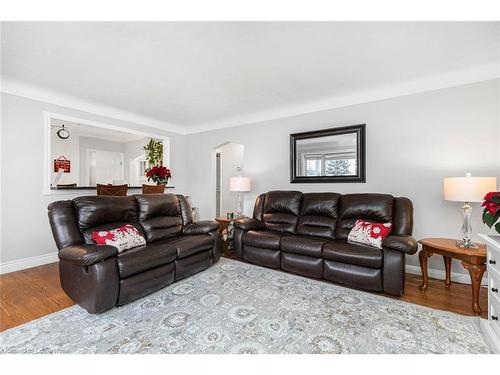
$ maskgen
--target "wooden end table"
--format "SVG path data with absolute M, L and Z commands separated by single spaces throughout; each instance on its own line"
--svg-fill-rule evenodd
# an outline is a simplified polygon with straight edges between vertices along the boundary
M 451 264 L 453 258 L 461 260 L 463 266 L 470 274 L 472 286 L 472 309 L 475 315 L 480 315 L 482 311 L 479 304 L 479 294 L 483 275 L 486 269 L 486 246 L 483 244 L 477 244 L 478 248 L 463 248 L 456 245 L 456 240 L 444 238 L 427 238 L 417 241 L 422 245 L 422 249 L 419 254 L 419 258 L 423 279 L 422 285 L 420 286 L 420 290 L 426 290 L 428 285 L 428 272 L 427 268 L 428 258 L 435 254 L 443 256 L 446 274 L 445 284 L 446 288 L 451 286 Z
M 231 253 L 231 245 L 233 229 L 232 223 L 236 220 L 244 218 L 245 217 L 239 217 L 230 219 L 223 217 L 218 217 L 214 219 L 220 224 L 219 232 L 222 236 L 223 241 L 222 244 L 225 257 L 230 257 Z

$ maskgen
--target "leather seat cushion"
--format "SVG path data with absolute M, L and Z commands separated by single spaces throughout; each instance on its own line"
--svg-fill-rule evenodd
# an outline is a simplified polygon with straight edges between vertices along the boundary
M 182 259 L 201 252 L 210 249 L 212 249 L 214 245 L 214 241 L 213 237 L 207 234 L 201 234 L 199 235 L 184 235 L 168 240 L 168 244 L 176 250 L 177 255 L 177 259 Z
M 303 255 L 320 258 L 322 257 L 322 250 L 323 244 L 327 242 L 327 239 L 322 239 L 313 237 L 293 236 L 282 237 L 280 249 L 283 251 L 289 253 Z
M 383 254 L 381 249 L 361 244 L 355 244 L 340 240 L 335 241 L 328 241 L 323 247 L 323 258 L 326 259 L 342 263 L 354 265 L 371 268 L 378 269 L 382 268 L 383 262 Z
M 177 257 L 177 251 L 175 247 L 170 246 L 168 239 L 163 241 L 159 241 L 127 250 L 117 255 L 117 261 L 119 273 L 121 278 L 125 278 L 138 273 L 163 265 L 173 262 Z
M 276 250 L 280 250 L 280 243 L 281 239 L 284 235 L 284 233 L 281 233 L 269 231 L 247 231 L 243 236 L 243 244 L 259 248 L 263 248 Z

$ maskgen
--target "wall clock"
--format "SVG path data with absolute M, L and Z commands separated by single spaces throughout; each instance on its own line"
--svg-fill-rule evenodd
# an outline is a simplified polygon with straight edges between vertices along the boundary
M 58 137 L 62 139 L 68 139 L 70 136 L 70 134 L 68 130 L 62 124 L 62 128 L 59 130 L 57 132 Z

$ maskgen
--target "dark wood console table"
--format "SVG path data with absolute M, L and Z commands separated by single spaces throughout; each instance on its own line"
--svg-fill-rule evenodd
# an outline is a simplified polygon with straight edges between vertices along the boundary
M 219 231 L 223 239 L 222 243 L 224 255 L 227 257 L 231 257 L 232 244 L 233 230 L 233 225 L 234 221 L 245 217 L 239 217 L 230 219 L 223 217 L 218 217 L 214 220 L 219 221 L 220 227 Z

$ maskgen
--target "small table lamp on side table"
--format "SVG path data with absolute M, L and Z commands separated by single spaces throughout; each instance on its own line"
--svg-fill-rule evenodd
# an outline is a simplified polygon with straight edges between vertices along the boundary
M 466 173 L 465 177 L 449 177 L 444 179 L 443 188 L 443 195 L 445 200 L 463 202 L 462 210 L 463 216 L 463 222 L 462 229 L 463 239 L 457 242 L 457 246 L 467 248 L 477 248 L 477 245 L 472 242 L 471 237 L 472 229 L 470 223 L 470 218 L 472 210 L 471 202 L 482 202 L 485 195 L 489 192 L 496 190 L 496 177 L 472 177 L 470 173 Z
M 239 176 L 237 177 L 231 177 L 230 182 L 229 191 L 238 193 L 238 205 L 236 217 L 239 218 L 243 217 L 244 212 L 243 203 L 243 193 L 251 191 L 251 179 L 248 177 Z

